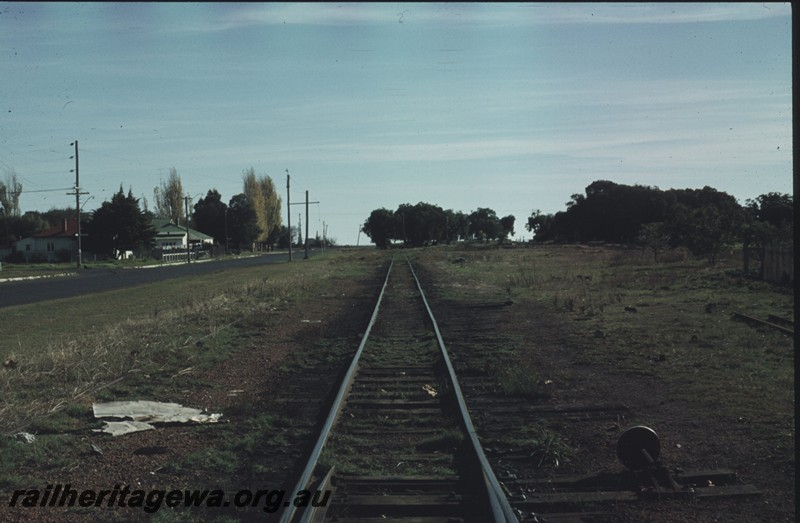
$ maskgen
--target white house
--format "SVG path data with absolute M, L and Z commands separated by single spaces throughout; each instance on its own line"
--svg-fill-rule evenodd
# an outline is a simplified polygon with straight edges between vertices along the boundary
M 77 219 L 65 220 L 60 225 L 19 240 L 14 245 L 14 251 L 23 253 L 27 262 L 35 256 L 50 262 L 57 261 L 67 261 L 72 260 L 76 252 L 77 224 Z
M 156 249 L 168 250 L 175 249 L 186 249 L 187 245 L 187 231 L 186 227 L 176 225 L 167 219 L 154 218 L 151 223 L 156 231 L 154 240 Z M 189 228 L 189 242 L 194 248 L 205 244 L 213 245 L 214 241 L 213 237 Z

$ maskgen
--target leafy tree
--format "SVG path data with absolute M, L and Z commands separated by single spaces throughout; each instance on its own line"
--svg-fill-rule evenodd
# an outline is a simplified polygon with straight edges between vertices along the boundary
M 273 181 L 270 176 L 263 176 L 259 178 L 259 185 L 265 205 L 265 215 L 267 231 L 265 236 L 265 240 L 270 249 L 275 243 L 279 234 L 280 227 L 282 223 L 281 206 L 282 201 L 280 197 Z
M 740 231 L 740 237 L 743 243 L 744 265 L 745 272 L 749 272 L 749 258 L 752 247 L 759 262 L 759 276 L 763 277 L 763 266 L 765 249 L 769 244 L 784 243 L 791 243 L 793 239 L 793 196 L 788 194 L 772 193 L 759 195 L 756 199 L 746 199 L 744 219 Z
M 738 239 L 745 216 L 741 207 L 731 195 L 707 186 L 699 190 L 688 189 L 672 191 L 676 203 L 671 207 L 666 220 L 672 246 L 684 246 L 697 256 L 706 257 L 710 264 L 714 264 L 722 250 L 731 246 Z
M 49 223 L 51 227 L 62 225 L 66 219 L 69 223 L 75 219 L 75 208 L 56 208 L 54 207 L 47 211 L 40 213 L 40 216 Z M 82 223 L 90 218 L 91 213 L 82 211 L 81 213 Z
M 773 193 L 762 194 L 753 200 L 746 200 L 746 208 L 755 220 L 761 221 L 770 224 L 778 230 L 787 233 L 791 233 L 793 228 L 793 196 L 789 194 Z
M 228 206 L 228 233 L 230 241 L 230 246 L 235 248 L 252 250 L 254 244 L 261 232 L 257 220 L 257 214 L 250 203 L 248 198 L 243 192 L 232 197 Z
M 29 211 L 20 216 L 6 216 L 0 212 L 0 245 L 10 244 L 18 240 L 31 236 L 36 233 L 44 231 L 52 226 L 36 211 Z
M 534 233 L 534 239 L 537 241 L 547 241 L 553 239 L 553 226 L 554 216 L 551 214 L 544 214 L 538 209 L 533 211 L 525 226 L 528 231 Z
M 160 186 L 154 189 L 155 215 L 160 218 L 168 219 L 173 223 L 177 225 L 181 224 L 184 218 L 184 194 L 181 180 L 174 166 L 170 171 L 169 177 L 166 181 L 162 181 Z
M 155 231 L 150 222 L 150 216 L 139 209 L 139 200 L 134 197 L 130 189 L 126 196 L 121 185 L 119 192 L 113 195 L 110 201 L 103 202 L 101 207 L 95 210 L 86 225 L 86 248 L 91 252 L 116 258 L 122 253 L 129 250 L 136 251 L 152 247 Z
M 394 214 L 396 222 L 405 244 L 412 246 L 421 246 L 439 242 L 446 237 L 447 216 L 442 207 L 422 202 L 415 205 L 405 204 L 400 205 Z
M 445 213 L 446 228 L 445 235 L 445 240 L 448 244 L 455 240 L 466 238 L 469 234 L 469 221 L 467 215 L 460 211 L 455 212 L 449 208 Z
M 643 245 L 645 249 L 650 248 L 653 252 L 654 260 L 658 261 L 659 254 L 668 248 L 670 238 L 666 224 L 663 222 L 655 222 L 642 225 L 639 240 Z
M 490 240 L 500 238 L 503 231 L 501 223 L 494 210 L 487 208 L 479 208 L 470 214 L 468 218 L 470 223 L 469 230 L 470 234 L 474 237 L 482 240 L 486 239 Z
M 514 236 L 514 229 L 515 217 L 511 214 L 500 219 L 500 223 L 502 230 L 502 239 L 506 239 L 509 235 Z
M 214 237 L 217 243 L 222 244 L 227 244 L 226 234 L 227 214 L 228 207 L 221 199 L 220 193 L 215 189 L 210 189 L 205 198 L 201 198 L 194 206 L 193 219 L 196 229 L 203 233 Z
M 392 239 L 396 238 L 395 229 L 395 214 L 390 210 L 385 208 L 381 208 L 372 211 L 370 215 L 362 226 L 361 230 L 365 233 L 378 248 L 384 249 L 388 248 Z
M 550 221 L 539 213 L 529 217 L 528 228 L 545 229 L 535 235 L 537 240 L 552 239 L 558 241 L 586 241 L 597 240 L 622 243 L 648 243 L 652 246 L 663 243 L 663 238 L 668 237 L 670 246 L 687 246 L 696 256 L 704 256 L 713 263 L 723 249 L 731 245 L 735 240 L 742 222 L 742 209 L 732 196 L 710 187 L 662 191 L 656 187 L 624 185 L 605 180 L 597 180 L 585 188 L 585 195 L 574 194 L 565 211 L 556 213 Z
M 260 232 L 256 240 L 261 244 L 267 243 L 273 231 L 281 225 L 281 200 L 277 193 L 272 179 L 268 176 L 257 177 L 252 167 L 243 171 L 243 192 L 246 196 L 257 217 L 257 222 Z

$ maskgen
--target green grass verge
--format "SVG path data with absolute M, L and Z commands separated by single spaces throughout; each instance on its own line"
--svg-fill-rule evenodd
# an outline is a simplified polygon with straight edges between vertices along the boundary
M 265 326 L 280 319 L 280 311 L 310 299 L 326 299 L 332 279 L 367 274 L 385 257 L 382 253 L 340 251 L 299 263 L 270 265 L 231 270 L 76 298 L 0 309 L 0 361 L 12 361 L 13 365 L 0 367 L 0 485 L 5 488 L 32 483 L 25 474 L 74 467 L 64 456 L 84 455 L 89 449 L 71 449 L 80 434 L 100 425 L 91 416 L 91 402 L 126 399 L 149 399 L 171 401 L 177 391 L 211 385 L 198 384 L 195 375 L 251 345 L 253 336 L 261 335 Z M 265 443 L 280 446 L 290 438 L 300 438 L 290 420 L 265 416 L 253 406 L 241 405 L 226 411 L 226 416 L 242 418 L 236 426 L 221 424 L 207 430 L 209 447 L 170 465 L 175 471 L 216 478 L 222 485 L 238 485 L 265 472 L 258 451 Z M 317 359 L 292 355 L 290 365 L 315 365 L 337 359 L 350 348 L 341 343 L 316 349 Z M 26 445 L 7 436 L 20 429 L 37 435 L 36 444 Z M 164 521 L 181 521 L 185 514 L 161 511 L 157 517 Z

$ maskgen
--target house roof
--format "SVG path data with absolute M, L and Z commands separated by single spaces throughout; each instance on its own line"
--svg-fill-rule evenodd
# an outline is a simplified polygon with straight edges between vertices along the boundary
M 33 234 L 31 237 L 36 238 L 73 238 L 77 236 L 77 219 L 65 220 L 59 225 L 38 233 Z
M 156 237 L 183 237 L 186 233 L 186 227 L 176 225 L 168 219 L 157 218 L 153 218 L 151 222 L 156 232 Z M 204 241 L 213 241 L 214 238 L 199 231 L 189 228 L 189 232 L 191 240 Z

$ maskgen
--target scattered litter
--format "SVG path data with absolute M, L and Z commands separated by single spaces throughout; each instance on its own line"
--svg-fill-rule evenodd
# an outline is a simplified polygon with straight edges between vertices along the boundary
M 20 432 L 13 435 L 13 437 L 16 441 L 29 444 L 35 442 L 36 437 L 32 434 L 25 432 Z
M 237 396 L 237 395 L 245 392 L 246 391 L 242 390 L 236 389 L 238 390 L 230 390 L 227 395 L 230 397 L 233 396 Z
M 97 455 L 103 455 L 103 453 L 102 449 L 93 443 L 90 443 L 91 452 Z
M 17 367 L 18 363 L 14 358 L 9 358 L 4 361 L 3 366 L 8 369 L 13 369 Z
M 422 385 L 422 389 L 432 397 L 434 397 L 434 398 L 438 396 L 438 393 L 434 387 L 428 384 Z
M 300 321 L 303 323 L 321 323 L 321 320 L 311 320 L 305 319 Z
M 146 422 L 132 421 L 105 421 L 105 426 L 100 429 L 93 429 L 93 432 L 103 432 L 111 434 L 113 436 L 118 436 L 130 433 L 148 430 L 155 430 L 155 427 Z
M 110 402 L 93 404 L 94 417 L 99 419 L 110 418 L 122 419 L 127 421 L 105 421 L 106 425 L 100 429 L 93 429 L 94 432 L 105 432 L 116 436 L 128 433 L 154 429 L 153 423 L 217 423 L 222 414 L 203 414 L 200 409 L 185 407 L 176 403 L 166 403 L 151 401 L 114 401 Z
M 553 380 L 549 379 L 547 379 L 544 381 L 544 385 L 548 385 L 553 384 Z

